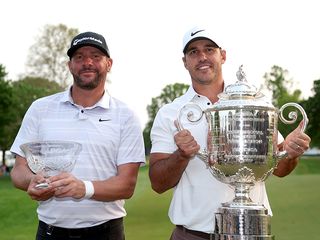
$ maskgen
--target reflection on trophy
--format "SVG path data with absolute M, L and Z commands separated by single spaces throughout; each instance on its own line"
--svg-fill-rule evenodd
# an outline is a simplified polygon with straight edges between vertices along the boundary
M 80 152 L 82 148 L 80 144 L 76 142 L 66 141 L 39 141 L 37 142 L 31 142 L 23 144 L 20 147 L 24 153 L 29 167 L 34 173 L 40 173 L 47 177 L 56 175 L 62 172 L 71 172 L 75 164 L 76 159 Z M 35 187 L 42 188 L 48 187 L 48 183 L 40 183 Z
M 288 106 L 299 110 L 303 116 L 303 131 L 305 130 L 308 120 L 304 109 L 296 103 L 288 103 L 282 106 L 279 110 L 266 101 L 264 95 L 247 82 L 241 65 L 237 74 L 237 82 L 226 87 L 224 92 L 218 95 L 219 99 L 212 107 L 203 111 L 196 103 L 189 103 L 180 110 L 178 118 L 179 123 L 181 127 L 181 117 L 186 116 L 188 121 L 197 123 L 205 115 L 208 124 L 207 149 L 199 151 L 198 156 L 203 160 L 214 177 L 220 181 L 229 185 L 234 188 L 235 196 L 233 200 L 222 204 L 215 216 L 216 223 L 215 228 L 215 240 L 259 240 L 274 239 L 271 230 L 270 216 L 267 209 L 261 204 L 253 202 L 249 196 L 250 190 L 256 183 L 265 181 L 277 167 L 278 162 L 288 154 L 284 151 L 280 153 L 277 149 L 278 127 L 278 117 L 284 124 L 291 124 L 297 121 L 297 112 L 293 111 L 288 114 L 288 120 L 283 116 L 283 112 Z

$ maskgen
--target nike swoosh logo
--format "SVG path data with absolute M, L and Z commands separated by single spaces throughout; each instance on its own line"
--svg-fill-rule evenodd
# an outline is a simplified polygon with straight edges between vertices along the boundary
M 100 117 L 99 122 L 110 121 L 112 119 L 101 119 Z
M 199 30 L 195 32 L 191 32 L 191 36 L 193 36 L 200 32 L 205 31 L 203 30 Z

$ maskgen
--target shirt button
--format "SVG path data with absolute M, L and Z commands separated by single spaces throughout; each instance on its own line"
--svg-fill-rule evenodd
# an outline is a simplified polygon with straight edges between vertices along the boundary
M 209 102 L 207 102 L 207 105 L 211 105 L 211 103 Z
M 84 110 L 81 110 L 81 113 L 84 113 Z

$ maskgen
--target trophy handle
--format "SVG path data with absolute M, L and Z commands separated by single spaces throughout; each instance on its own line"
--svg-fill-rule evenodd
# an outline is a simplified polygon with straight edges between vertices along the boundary
M 185 105 L 179 110 L 179 115 L 178 113 L 176 128 L 177 126 L 178 131 L 182 131 L 184 128 L 182 124 L 181 120 L 184 115 L 186 110 L 189 110 L 186 115 L 188 120 L 189 121 L 193 123 L 200 121 L 204 113 L 200 106 L 198 104 L 189 102 Z M 199 150 L 197 154 L 201 159 L 205 161 L 208 157 L 208 154 L 206 150 Z
M 184 128 L 181 122 L 182 116 L 184 115 L 184 111 L 190 109 L 190 111 L 186 114 L 189 121 L 194 123 L 200 121 L 204 113 L 199 105 L 195 103 L 188 103 L 182 107 L 179 112 L 177 120 L 178 124 L 177 124 L 178 126 L 177 127 L 179 131 L 183 130 Z M 191 109 L 194 108 L 197 112 L 199 116 L 195 115 L 195 112 Z
M 279 109 L 280 113 L 279 117 L 282 122 L 286 124 L 292 124 L 296 122 L 297 120 L 298 115 L 296 111 L 293 111 L 289 112 L 288 117 L 291 120 L 286 119 L 283 115 L 283 113 L 284 109 L 290 106 L 293 107 L 297 108 L 299 110 L 303 117 L 303 125 L 301 131 L 301 132 L 305 132 L 305 130 L 309 121 L 306 113 L 302 106 L 296 103 L 286 103 Z M 279 158 L 282 158 L 287 156 L 287 152 L 285 150 L 280 152 L 279 153 L 277 157 Z

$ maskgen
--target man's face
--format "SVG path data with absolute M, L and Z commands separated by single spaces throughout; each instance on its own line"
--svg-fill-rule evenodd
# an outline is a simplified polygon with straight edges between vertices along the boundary
M 74 82 L 79 88 L 90 90 L 95 88 L 100 85 L 104 85 L 106 78 L 107 74 L 110 70 L 112 65 L 112 59 L 107 57 L 103 52 L 98 49 L 94 47 L 89 46 L 85 46 L 76 50 L 69 62 L 69 69 L 74 78 Z
M 219 48 L 217 48 L 215 44 L 208 40 L 196 40 L 189 45 L 183 60 L 185 68 L 189 71 L 192 81 L 197 84 L 207 85 L 215 81 L 222 76 L 222 65 L 225 61 L 226 57 L 225 51 Z

